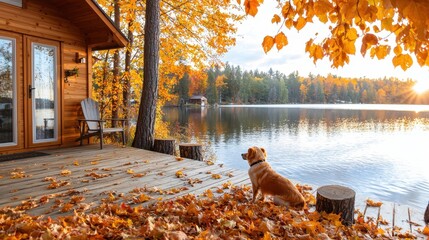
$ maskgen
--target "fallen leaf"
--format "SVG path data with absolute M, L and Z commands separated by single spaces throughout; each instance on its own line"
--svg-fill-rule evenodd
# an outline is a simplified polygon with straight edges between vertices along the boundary
M 178 161 L 181 161 L 185 159 L 181 157 L 176 157 L 177 162 Z
M 132 169 L 128 169 L 127 172 L 129 174 L 134 174 L 134 170 Z
M 221 175 L 219 174 L 212 174 L 212 178 L 215 179 L 220 179 L 221 177 Z
M 66 169 L 64 171 L 63 169 L 60 173 L 60 175 L 65 176 L 72 174 L 71 173 L 71 171 Z
M 186 175 L 180 170 L 175 173 L 175 174 L 177 178 L 182 178 Z
M 367 205 L 371 207 L 379 207 L 384 203 L 380 202 L 376 202 L 370 199 L 367 199 L 366 202 Z

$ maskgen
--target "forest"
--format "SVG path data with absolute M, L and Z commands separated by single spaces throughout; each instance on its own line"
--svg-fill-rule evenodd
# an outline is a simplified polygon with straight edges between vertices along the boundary
M 227 63 L 224 68 L 214 67 L 206 71 L 206 76 L 186 74 L 179 80 L 173 91 L 178 98 L 169 103 L 175 105 L 180 98 L 185 101 L 192 95 L 202 95 L 208 98 L 208 104 L 295 104 L 299 103 L 303 104 L 316 103 L 321 104 L 325 103 L 384 104 L 429 104 L 429 92 L 418 94 L 412 89 L 416 82 L 411 79 L 403 80 L 391 77 L 385 77 L 381 79 L 355 78 L 346 78 L 330 74 L 326 76 L 309 74 L 309 76 L 303 77 L 296 71 L 287 74 L 271 69 L 267 72 L 255 70 L 243 70 L 238 66 L 234 66 Z

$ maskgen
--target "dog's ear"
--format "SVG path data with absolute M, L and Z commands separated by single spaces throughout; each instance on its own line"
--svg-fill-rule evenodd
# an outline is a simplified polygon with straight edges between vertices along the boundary
M 265 158 L 267 157 L 267 154 L 265 149 L 261 147 L 262 148 L 260 148 L 263 153 Z
M 248 160 L 253 159 L 255 154 L 255 149 L 254 151 L 253 147 L 252 147 L 248 149 L 247 158 Z

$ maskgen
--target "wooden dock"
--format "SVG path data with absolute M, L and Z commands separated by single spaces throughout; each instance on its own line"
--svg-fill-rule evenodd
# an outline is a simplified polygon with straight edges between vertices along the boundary
M 128 147 L 124 148 L 108 145 L 101 151 L 97 144 L 78 147 L 42 151 L 48 156 L 34 157 L 0 162 L 0 208 L 7 207 L 18 207 L 32 215 L 41 215 L 55 217 L 73 214 L 73 211 L 85 211 L 96 206 L 105 201 L 118 202 L 124 202 L 132 204 L 148 204 L 161 200 L 169 199 L 191 193 L 196 195 L 204 192 L 208 189 L 215 189 L 228 182 L 237 186 L 250 184 L 247 171 L 230 169 L 221 165 L 187 159 L 179 159 L 174 156 Z M 375 223 L 387 231 L 395 231 L 410 232 L 426 239 L 423 235 L 418 235 L 418 229 L 424 228 L 423 217 L 423 211 L 417 211 L 406 206 L 385 202 L 379 207 L 367 206 L 365 197 L 357 196 L 355 206 L 363 214 L 365 219 L 375 219 Z M 381 218 L 386 221 L 376 221 Z

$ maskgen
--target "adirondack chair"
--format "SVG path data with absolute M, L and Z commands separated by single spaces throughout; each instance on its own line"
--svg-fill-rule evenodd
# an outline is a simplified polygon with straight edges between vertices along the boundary
M 126 119 L 100 119 L 99 106 L 97 102 L 90 98 L 85 98 L 81 103 L 82 111 L 85 119 L 78 119 L 79 123 L 80 131 L 80 145 L 83 145 L 83 138 L 88 138 L 88 142 L 90 137 L 95 136 L 99 136 L 100 140 L 100 149 L 104 148 L 103 147 L 103 138 L 104 134 L 108 134 L 117 132 L 121 133 L 122 139 L 122 144 L 125 145 L 125 125 Z M 103 127 L 107 120 L 112 122 L 112 123 L 116 121 L 120 123 L 121 127 L 107 128 Z

